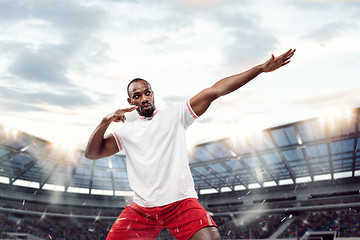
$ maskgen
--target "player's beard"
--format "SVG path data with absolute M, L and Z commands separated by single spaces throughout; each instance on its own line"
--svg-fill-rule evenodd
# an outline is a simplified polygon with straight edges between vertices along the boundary
M 139 114 L 142 116 L 147 117 L 152 117 L 155 110 L 155 108 L 153 104 L 151 103 L 147 103 L 143 105 L 140 108 Z

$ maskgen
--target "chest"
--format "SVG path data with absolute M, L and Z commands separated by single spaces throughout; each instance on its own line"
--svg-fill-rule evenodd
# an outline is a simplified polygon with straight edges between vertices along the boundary
M 150 120 L 147 119 L 143 120 L 138 120 L 129 127 L 125 128 L 121 136 L 125 144 L 142 144 L 142 146 L 150 146 L 158 144 L 164 141 L 168 141 L 175 136 L 181 131 L 181 125 L 177 119 L 173 117 L 169 116 L 163 116 L 159 115 L 161 116 L 157 116 Z

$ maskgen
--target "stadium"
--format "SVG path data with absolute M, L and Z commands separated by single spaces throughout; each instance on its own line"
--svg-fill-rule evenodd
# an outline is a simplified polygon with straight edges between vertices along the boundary
M 200 202 L 207 210 L 218 225 L 222 239 L 360 239 L 360 201 L 359 181 L 360 177 L 359 122 L 360 107 L 352 110 L 291 123 L 229 138 L 222 139 L 197 145 L 188 151 L 189 162 Z M 32 135 L 1 125 L 0 130 L 0 226 L 1 232 L 0 239 L 104 239 L 111 226 L 122 210 L 130 201 L 134 194 L 129 187 L 126 169 L 126 157 L 122 154 L 94 161 L 84 158 L 84 151 L 66 149 Z M 167 230 L 163 230 L 157 239 L 174 239 Z
M 359 148 L 360 82 L 357 78 L 360 67 L 360 0 L 151 0 L 145 1 L 123 0 L 0 0 L 0 219 L 0 239 L 55 240 L 87 240 L 112 239 L 122 239 L 124 234 L 145 238 L 152 232 L 160 240 L 189 239 L 232 239 L 351 240 L 360 239 L 360 152 Z M 129 214 L 127 206 L 134 202 L 144 207 L 172 208 L 165 214 L 171 223 L 167 224 L 153 216 L 148 220 L 148 208 L 140 217 Z M 139 131 L 124 133 L 120 120 L 130 124 L 144 118 L 152 119 L 159 112 L 143 139 Z M 142 81 L 135 87 L 128 82 L 135 78 L 142 78 L 148 81 L 150 88 Z M 99 137 L 105 133 L 116 133 L 112 142 Z M 134 137 L 134 142 L 121 144 L 126 137 Z M 135 89 L 140 89 L 142 94 L 133 95 Z M 140 95 L 146 100 L 140 106 Z M 162 229 L 158 226 L 167 225 L 168 229 Z M 127 217 L 118 217 L 124 211 Z M 192 200 L 197 194 L 199 202 Z M 180 201 L 185 204 L 175 208 Z

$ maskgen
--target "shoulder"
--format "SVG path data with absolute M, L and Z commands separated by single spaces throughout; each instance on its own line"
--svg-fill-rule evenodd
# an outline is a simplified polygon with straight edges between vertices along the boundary
M 114 132 L 120 135 L 125 132 L 131 129 L 132 129 L 138 125 L 139 119 L 132 121 L 126 121 L 116 128 Z
M 184 113 L 187 109 L 187 102 L 189 101 L 179 102 L 172 104 L 163 110 L 162 112 L 166 114 L 174 114 L 176 115 Z
M 190 104 L 190 100 L 189 100 L 175 104 L 172 108 L 173 113 L 174 111 L 174 115 L 180 121 L 185 128 L 186 128 L 192 124 L 194 120 L 198 118 L 198 117 L 193 110 Z

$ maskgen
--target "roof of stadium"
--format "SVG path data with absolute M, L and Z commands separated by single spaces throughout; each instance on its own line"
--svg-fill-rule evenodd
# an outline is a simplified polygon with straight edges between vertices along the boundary
M 227 138 L 198 145 L 189 150 L 189 162 L 195 183 L 195 187 L 199 194 L 217 193 L 302 183 L 343 178 L 353 178 L 360 175 L 359 124 L 359 117 L 360 107 L 350 111 L 301 121 L 246 134 L 233 138 Z M 67 149 L 23 132 L 0 125 L 0 182 L 12 185 L 39 189 L 88 194 L 116 196 L 129 196 L 133 195 L 128 182 L 126 167 L 126 156 L 121 154 L 93 161 L 84 157 L 83 151 Z

